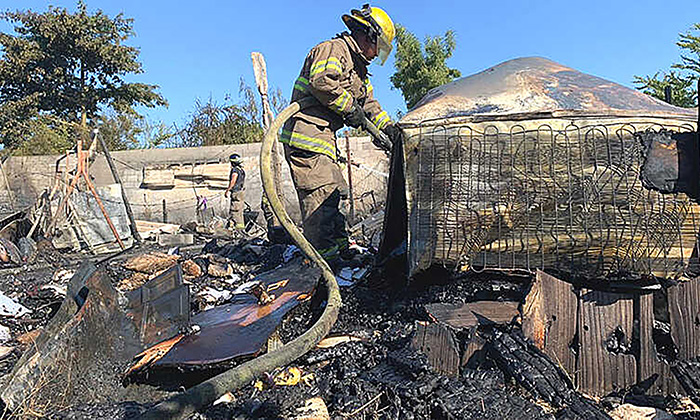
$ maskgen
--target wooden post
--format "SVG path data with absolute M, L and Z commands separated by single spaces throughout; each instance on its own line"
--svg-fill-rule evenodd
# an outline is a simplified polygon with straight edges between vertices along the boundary
M 167 199 L 163 199 L 162 202 L 162 222 L 164 223 L 168 223 L 166 200 Z
M 14 212 L 16 211 L 15 206 L 15 202 L 16 200 L 10 186 L 9 181 L 4 168 L 4 163 L 0 163 L 0 172 L 2 172 L 2 175 L 4 182 L 6 188 L 8 193 L 8 197 L 12 211 Z
M 130 225 L 131 232 L 134 239 L 137 243 L 141 243 L 142 240 L 138 232 L 132 210 L 124 187 L 115 166 L 110 153 L 102 138 L 98 133 L 97 129 L 93 131 L 94 138 L 93 143 L 94 145 L 98 140 L 102 148 L 108 165 L 115 181 L 119 184 Z
M 252 52 L 251 56 L 257 88 L 261 96 L 263 111 L 263 124 L 265 131 L 269 128 L 273 120 L 273 116 L 268 97 L 268 85 L 265 60 L 262 54 L 258 52 Z M 281 162 L 283 158 L 277 141 L 272 145 L 272 152 L 271 156 L 274 180 L 276 187 L 276 191 L 281 201 L 284 203 L 284 197 L 281 180 Z M 268 223 L 268 231 L 274 227 L 280 226 L 280 222 L 273 213 L 263 192 L 261 203 L 261 208 Z
M 355 218 L 354 196 L 353 192 L 352 175 L 352 169 L 351 150 L 349 137 L 347 134 L 345 137 L 346 142 L 347 164 L 348 177 L 349 199 L 349 223 L 350 225 L 354 224 Z

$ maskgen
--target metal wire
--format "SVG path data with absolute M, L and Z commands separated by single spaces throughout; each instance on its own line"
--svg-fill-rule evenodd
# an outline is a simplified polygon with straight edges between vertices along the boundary
M 674 277 L 681 273 L 697 239 L 697 214 L 700 208 L 684 195 L 662 194 L 643 187 L 640 178 L 643 145 L 633 137 L 635 133 L 648 129 L 682 131 L 694 131 L 692 125 L 665 125 L 638 122 L 583 126 L 571 125 L 561 130 L 545 124 L 527 131 L 522 125 L 514 124 L 506 131 L 495 124 L 478 131 L 467 125 L 423 127 L 407 143 L 416 145 L 415 153 L 407 153 L 406 163 L 409 204 L 409 262 L 412 272 L 437 264 L 455 267 L 513 269 L 554 269 L 589 278 L 629 273 Z

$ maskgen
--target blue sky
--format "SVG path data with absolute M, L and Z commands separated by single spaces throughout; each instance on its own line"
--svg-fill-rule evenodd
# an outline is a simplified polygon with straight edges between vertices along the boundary
M 619 0 L 555 1 L 551 0 L 411 1 L 387 0 L 374 3 L 422 39 L 452 29 L 457 34 L 457 48 L 449 64 L 467 76 L 512 58 L 527 56 L 543 56 L 579 70 L 632 87 L 633 75 L 644 75 L 667 69 L 671 63 L 679 60 L 679 51 L 675 44 L 679 32 L 685 32 L 693 23 L 700 22 L 700 0 Z M 135 34 L 127 43 L 140 48 L 144 72 L 135 80 L 160 85 L 160 91 L 170 103 L 170 107 L 144 111 L 149 119 L 182 126 L 191 112 L 196 98 L 222 100 L 229 93 L 236 99 L 241 75 L 250 85 L 254 83 L 250 57 L 250 51 L 260 51 L 266 57 L 270 87 L 280 87 L 287 96 L 310 47 L 345 29 L 339 17 L 351 8 L 358 8 L 363 1 L 224 1 L 202 0 L 195 2 L 148 0 L 85 0 L 90 11 L 101 9 L 111 16 L 121 12 L 134 19 Z M 371 67 L 376 96 L 391 115 L 405 108 L 400 92 L 392 89 L 389 78 L 393 70 L 393 55 L 383 68 L 374 63 Z M 45 10 L 51 4 L 74 10 L 76 1 L 0 0 L 0 10 L 17 9 Z M 7 31 L 10 26 L 0 22 L 0 30 Z

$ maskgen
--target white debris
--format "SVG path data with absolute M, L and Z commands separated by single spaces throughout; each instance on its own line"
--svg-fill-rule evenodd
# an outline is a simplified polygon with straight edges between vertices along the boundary
M 238 286 L 232 293 L 235 295 L 244 294 L 248 294 L 252 287 L 259 283 L 259 281 L 248 281 Z
M 14 349 L 14 347 L 6 346 L 0 346 L 0 360 L 4 359 L 6 357 L 12 353 Z
M 366 247 L 361 246 L 354 242 L 351 242 L 348 247 L 349 249 L 354 250 L 359 254 L 365 254 L 368 252 L 368 248 Z
M 53 282 L 61 284 L 66 283 L 72 278 L 75 273 L 75 270 L 61 269 L 55 272 L 52 277 Z
M 227 392 L 223 395 L 212 404 L 214 406 L 224 403 L 231 403 L 235 401 L 236 399 L 231 392 Z
M 54 292 L 54 295 L 59 296 L 64 298 L 67 293 L 67 285 L 47 284 L 40 287 L 41 290 L 50 290 Z
M 224 302 L 230 300 L 233 294 L 228 290 L 220 291 L 211 287 L 207 287 L 202 291 L 198 294 L 207 302 L 214 303 L 220 302 Z
M 224 279 L 225 282 L 232 285 L 241 281 L 241 277 L 240 275 L 236 273 L 232 273 L 229 277 Z
M 20 317 L 26 314 L 31 313 L 31 310 L 20 304 L 14 301 L 10 298 L 0 292 L 0 316 Z
M 0 325 L 0 342 L 4 343 L 5 342 L 10 341 L 12 338 L 11 333 L 9 328 L 3 325 Z

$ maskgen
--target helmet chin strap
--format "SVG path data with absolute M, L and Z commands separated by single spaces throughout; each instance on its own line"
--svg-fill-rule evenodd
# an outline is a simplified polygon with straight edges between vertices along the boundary
M 369 36 L 365 33 L 361 35 L 352 33 L 351 35 L 354 39 L 355 42 L 358 46 L 360 51 L 358 55 L 365 65 L 370 65 L 371 61 L 364 54 L 362 42 L 355 37 L 359 36 L 363 36 L 367 37 Z M 372 41 L 368 39 L 368 41 L 370 41 L 371 42 Z

